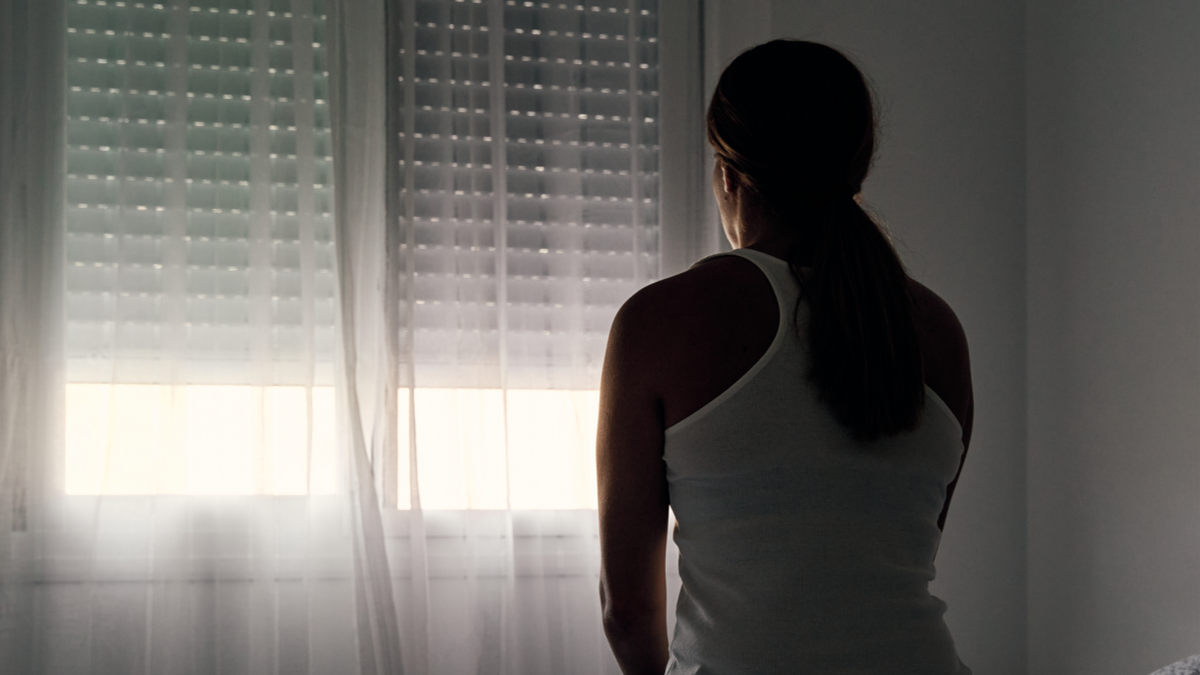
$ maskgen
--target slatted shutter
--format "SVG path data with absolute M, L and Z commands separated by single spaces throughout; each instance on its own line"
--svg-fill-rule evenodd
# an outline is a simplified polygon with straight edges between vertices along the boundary
M 268 384 L 331 384 L 334 309 L 330 145 L 323 0 L 176 0 L 162 3 L 103 0 L 68 0 L 66 250 L 68 380 L 78 382 Z
M 596 389 L 608 331 L 617 309 L 637 288 L 658 277 L 658 163 L 657 0 L 611 0 L 574 3 L 503 0 L 419 0 L 401 3 L 400 144 L 400 220 L 403 224 L 401 313 L 409 318 L 404 347 L 415 366 L 416 386 Z
M 298 494 L 335 491 L 339 478 L 333 443 L 334 262 L 325 15 L 323 0 L 171 0 L 159 3 L 122 0 L 68 0 L 65 257 L 67 379 L 65 489 L 68 494 Z

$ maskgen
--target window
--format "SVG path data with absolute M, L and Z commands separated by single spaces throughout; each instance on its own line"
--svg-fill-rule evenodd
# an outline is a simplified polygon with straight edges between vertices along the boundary
M 120 494 L 231 493 L 291 494 L 330 489 L 332 462 L 334 283 L 324 6 L 320 0 L 207 0 L 154 2 L 71 0 L 67 4 L 68 93 L 66 259 L 68 386 L 67 492 Z
M 398 148 L 402 270 L 402 315 L 406 320 L 405 345 L 414 368 L 416 436 L 423 508 L 504 508 L 506 495 L 513 508 L 596 508 L 594 446 L 600 369 L 612 319 L 624 299 L 658 275 L 657 2 L 653 0 L 566 2 L 422 0 L 400 3 Z M 409 504 L 408 447 L 401 447 L 398 505 Z M 407 419 L 407 391 L 401 392 L 401 420 Z
M 302 494 L 334 491 L 341 467 L 335 458 L 333 380 L 335 291 L 325 12 L 323 0 L 178 0 L 164 3 L 70 0 L 68 8 L 67 319 L 68 360 L 66 489 L 69 494 Z M 582 3 L 457 0 L 400 1 L 397 114 L 399 241 L 401 345 L 413 373 L 399 397 L 400 439 L 414 422 L 423 508 L 595 508 L 594 442 L 600 366 L 612 316 L 632 291 L 658 276 L 657 0 L 610 0 Z M 408 443 L 401 448 L 398 506 L 409 506 Z

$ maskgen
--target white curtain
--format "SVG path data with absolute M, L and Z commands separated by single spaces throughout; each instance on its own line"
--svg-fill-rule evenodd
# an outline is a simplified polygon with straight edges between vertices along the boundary
M 29 125 L 53 127 L 3 156 L 5 199 L 4 285 L 5 359 L 17 372 L 5 374 L 4 415 L 41 427 L 5 441 L 5 505 L 19 503 L 20 522 L 5 520 L 4 593 L 20 604 L 5 604 L 5 672 L 103 673 L 376 672 L 368 612 L 360 601 L 368 548 L 351 453 L 335 401 L 335 275 L 324 6 L 317 0 L 247 0 L 224 2 L 73 0 L 5 3 L 5 141 L 21 140 Z M 45 205 L 19 211 L 8 197 L 23 180 L 23 194 L 49 194 Z M 38 395 L 45 381 L 47 416 L 16 385 Z M 33 324 L 62 329 L 38 344 Z
M 61 188 L 62 130 L 61 48 L 63 41 L 60 6 L 39 7 L 33 2 L 0 2 L 0 667 L 7 672 L 33 672 L 34 646 L 39 635 L 35 623 L 43 594 L 38 591 L 40 550 L 44 549 L 42 500 L 47 491 L 47 470 L 53 462 L 39 460 L 42 455 L 52 455 L 61 448 L 61 427 L 54 424 L 62 389 L 61 324 L 62 293 L 60 255 Z
M 360 364 L 347 366 L 357 379 L 364 442 L 375 467 L 406 673 L 619 673 L 601 629 L 594 445 L 600 368 L 611 318 L 625 298 L 659 275 L 658 199 L 657 2 L 647 0 L 574 3 L 431 0 L 391 0 L 384 8 L 384 29 L 375 30 L 376 14 L 344 12 L 348 22 L 333 32 L 338 75 L 347 74 L 347 87 L 335 87 L 335 119 L 348 138 L 362 139 L 363 147 L 338 147 L 339 224 L 343 311 L 352 305 Z M 341 196 L 352 193 L 366 199 L 350 204 Z M 379 103 L 383 114 L 365 112 Z
M 0 352 L 4 366 L 0 414 L 0 666 L 5 672 L 122 673 L 617 673 L 600 624 L 594 447 L 599 372 L 611 317 L 632 291 L 659 276 L 657 0 L 605 0 L 580 4 L 491 0 L 14 0 L 3 4 L 0 62 Z

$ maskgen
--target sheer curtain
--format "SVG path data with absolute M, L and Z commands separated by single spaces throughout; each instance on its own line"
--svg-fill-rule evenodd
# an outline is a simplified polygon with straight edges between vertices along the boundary
M 4 641 L 6 671 L 79 673 L 380 672 L 377 608 L 365 601 L 372 513 L 361 510 L 363 492 L 375 507 L 369 479 L 359 486 L 344 408 L 337 405 L 336 293 L 325 27 L 327 10 L 319 0 L 73 0 L 5 3 L 5 143 L 18 141 L 17 153 L 4 152 L 4 416 L 22 424 L 4 443 Z M 49 196 L 27 209 L 21 200 Z M 37 131 L 21 146 L 22 129 Z
M 505 0 L 12 0 L 0 12 L 0 368 L 0 662 L 6 672 L 135 673 L 213 672 L 618 673 L 600 627 L 594 447 L 599 372 L 611 317 L 629 294 L 659 276 L 657 0 L 564 3 Z
M 62 67 L 61 7 L 40 7 L 33 1 L 0 3 L 0 666 L 7 672 L 33 672 L 33 649 L 38 633 L 35 623 L 40 596 L 36 582 L 43 497 L 46 490 L 47 466 L 37 458 L 44 453 L 61 447 L 61 425 L 54 425 L 62 386 L 59 310 L 62 306 L 61 264 L 61 203 L 62 117 L 55 112 L 62 109 L 63 90 L 59 85 Z
M 634 290 L 659 276 L 657 1 L 519 2 L 512 0 L 391 0 L 386 7 L 386 131 L 383 138 L 384 213 L 370 239 L 381 247 L 367 288 L 379 290 L 383 315 L 370 323 L 384 334 L 371 347 L 386 367 L 357 373 L 372 379 L 373 400 L 385 401 L 365 436 L 380 439 L 373 449 L 407 673 L 619 673 L 601 629 L 594 445 L 600 369 L 612 316 Z M 357 49 L 371 47 L 351 31 Z

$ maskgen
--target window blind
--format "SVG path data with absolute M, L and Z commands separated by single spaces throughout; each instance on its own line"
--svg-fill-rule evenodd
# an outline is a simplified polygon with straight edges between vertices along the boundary
M 658 135 L 657 0 L 597 0 L 584 3 L 507 0 L 418 0 L 400 3 L 399 206 L 403 230 L 400 304 L 407 328 L 402 339 L 416 370 L 416 386 L 597 389 L 607 334 L 616 310 L 636 289 L 658 277 Z
M 69 382 L 188 385 L 187 398 L 167 401 L 162 390 L 68 388 L 68 418 L 82 421 L 101 399 L 112 412 L 73 426 L 68 445 L 68 493 L 296 493 L 331 490 L 332 471 L 333 245 L 324 9 L 320 0 L 240 0 L 152 3 L 73 0 L 69 7 L 67 275 Z M 398 412 L 415 425 L 425 505 L 440 508 L 594 508 L 594 396 L 612 316 L 630 294 L 659 275 L 657 1 L 645 0 L 569 4 L 484 0 L 400 0 L 396 127 L 398 182 L 392 184 L 400 239 L 387 256 L 398 272 L 401 349 L 413 367 Z M 481 461 L 454 464 L 482 449 L 441 432 L 475 429 L 494 413 L 502 416 L 499 439 L 508 438 L 504 473 Z M 188 411 L 165 437 L 145 436 L 145 415 L 162 417 Z M 407 505 L 409 435 L 400 449 L 399 505 Z M 455 388 L 481 391 L 484 412 L 465 413 Z M 537 416 L 560 408 L 574 422 L 553 433 Z M 157 452 L 165 469 L 142 470 Z M 440 477 L 466 491 L 434 488 Z M 494 480 L 496 497 L 475 482 Z
M 68 381 L 89 382 L 329 385 L 333 347 L 334 285 L 324 8 L 322 0 L 176 0 L 158 3 L 103 0 L 67 1 L 67 97 L 66 264 Z
M 330 141 L 323 0 L 67 0 L 65 273 L 67 382 L 66 494 L 299 494 L 336 491 L 340 465 L 335 461 L 333 408 L 334 294 Z

